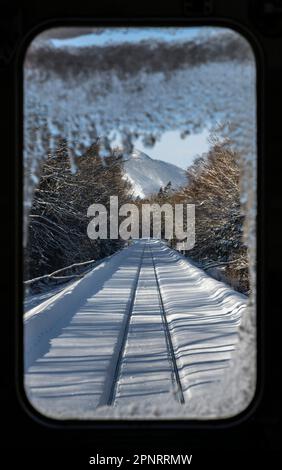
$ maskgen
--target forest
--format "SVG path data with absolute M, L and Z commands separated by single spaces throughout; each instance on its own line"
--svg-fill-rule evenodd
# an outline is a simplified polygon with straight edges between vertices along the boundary
M 32 207 L 29 216 L 28 242 L 25 255 L 25 279 L 35 278 L 72 264 L 86 261 L 90 259 L 99 259 L 111 254 L 121 246 L 121 240 L 91 240 L 87 235 L 86 231 L 89 221 L 87 217 L 88 206 L 94 201 L 108 206 L 110 195 L 114 194 L 118 196 L 121 203 L 127 201 L 130 187 L 129 183 L 123 178 L 122 160 L 121 156 L 113 154 L 111 157 L 103 158 L 99 156 L 99 145 L 96 141 L 82 156 L 75 159 L 75 171 L 72 166 L 66 141 L 62 140 L 55 154 L 49 154 L 42 164 L 39 183 L 35 190 Z
M 76 157 L 74 164 L 70 160 L 67 140 L 60 139 L 56 152 L 50 153 L 41 165 L 39 183 L 35 190 L 32 206 L 29 214 L 28 241 L 25 251 L 25 280 L 36 278 L 73 264 L 100 259 L 110 255 L 123 246 L 125 242 L 121 239 L 115 240 L 90 239 L 87 235 L 88 216 L 87 209 L 94 202 L 109 207 L 110 196 L 118 196 L 119 205 L 132 202 L 138 205 L 146 204 L 194 204 L 196 214 L 195 221 L 196 242 L 194 248 L 184 253 L 191 260 L 210 274 L 228 283 L 241 292 L 248 293 L 249 289 L 247 248 L 243 239 L 243 228 L 244 220 L 240 198 L 240 154 L 234 151 L 229 140 L 213 136 L 211 148 L 208 153 L 198 157 L 186 170 L 187 182 L 181 189 L 174 189 L 170 182 L 157 193 L 143 200 L 133 197 L 131 185 L 125 176 L 123 164 L 125 159 L 121 149 L 113 149 L 111 156 L 105 157 L 100 155 L 100 142 L 97 138 L 82 156 Z M 167 240 L 170 246 L 176 248 L 177 240 Z

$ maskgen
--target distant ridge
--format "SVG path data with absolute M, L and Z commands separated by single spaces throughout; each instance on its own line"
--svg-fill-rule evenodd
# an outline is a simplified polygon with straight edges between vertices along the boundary
M 130 156 L 124 157 L 125 178 L 132 184 L 134 196 L 142 198 L 149 196 L 151 194 L 158 192 L 160 188 L 166 186 L 168 182 L 171 182 L 172 188 L 176 189 L 182 186 L 186 183 L 186 176 L 184 170 L 170 163 L 153 159 L 144 153 L 136 149 L 135 148 Z

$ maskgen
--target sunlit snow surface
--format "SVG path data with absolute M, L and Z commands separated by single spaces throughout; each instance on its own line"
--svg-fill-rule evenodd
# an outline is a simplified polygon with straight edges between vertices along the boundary
M 146 412 L 146 416 L 165 418 L 169 412 L 170 416 L 190 417 L 197 414 L 192 405 L 208 392 L 211 411 L 199 412 L 198 417 L 208 416 L 213 413 L 222 418 L 221 409 L 216 413 L 213 404 L 223 393 L 222 378 L 226 370 L 232 367 L 232 355 L 237 345 L 240 320 L 246 308 L 246 298 L 225 285 L 211 278 L 180 255 L 159 241 L 141 241 L 111 257 L 88 274 L 84 278 L 25 314 L 25 385 L 27 394 L 33 406 L 43 414 L 56 418 L 88 418 L 118 416 L 137 418 Z M 174 394 L 152 262 L 149 246 L 152 250 L 185 398 L 185 405 L 179 405 Z M 106 406 L 112 383 L 115 366 L 135 281 L 142 255 L 144 244 L 146 244 L 135 301 L 118 381 L 115 405 L 111 407 Z

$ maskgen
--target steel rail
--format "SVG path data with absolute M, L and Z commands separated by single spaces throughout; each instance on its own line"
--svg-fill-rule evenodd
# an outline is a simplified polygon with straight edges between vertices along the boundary
M 118 356 L 112 381 L 109 396 L 107 401 L 107 405 L 110 406 L 114 404 L 116 394 L 116 390 L 117 382 L 119 377 L 122 360 L 124 354 L 124 350 L 128 334 L 129 327 L 135 302 L 136 294 L 140 276 L 141 267 L 142 267 L 146 244 L 145 242 L 143 249 L 135 280 L 133 291 L 127 316 L 126 317 L 126 321 L 124 329 L 121 343 Z
M 185 403 L 185 400 L 182 386 L 179 374 L 176 357 L 174 351 L 170 330 L 164 305 L 162 296 L 159 282 L 157 274 L 155 262 L 151 246 L 149 246 L 151 254 L 153 267 L 155 276 L 156 283 L 158 291 L 163 322 L 165 334 L 167 340 L 168 350 L 172 365 L 173 372 L 175 380 L 177 387 L 177 393 L 179 401 L 181 404 Z

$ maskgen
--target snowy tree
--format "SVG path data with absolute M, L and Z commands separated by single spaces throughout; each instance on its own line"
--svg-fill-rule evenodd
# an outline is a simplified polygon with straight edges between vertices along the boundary
M 188 185 L 175 195 L 174 199 L 183 203 L 191 203 L 196 205 L 196 243 L 194 248 L 187 253 L 189 257 L 199 262 L 202 266 L 226 264 L 225 275 L 235 287 L 242 291 L 247 292 L 249 288 L 248 273 L 248 263 L 247 248 L 242 237 L 244 218 L 242 214 L 240 196 L 240 154 L 232 149 L 228 140 L 221 141 L 214 139 L 214 145 L 206 156 L 198 158 L 187 170 Z
M 110 195 L 117 195 L 122 203 L 128 200 L 129 183 L 123 179 L 123 167 L 121 158 L 117 156 L 103 158 L 99 156 L 99 144 L 96 142 L 92 144 L 82 157 L 75 157 L 76 172 L 72 173 L 67 141 L 62 140 L 56 152 L 48 155 L 42 166 L 39 184 L 35 190 L 33 202 L 29 215 L 29 223 L 28 244 L 26 250 L 25 278 L 29 278 L 41 275 L 69 265 L 75 262 L 79 262 L 102 257 L 111 253 L 120 246 L 121 240 L 90 240 L 87 235 L 87 225 L 90 221 L 87 217 L 87 208 L 93 203 L 101 203 L 108 207 Z

